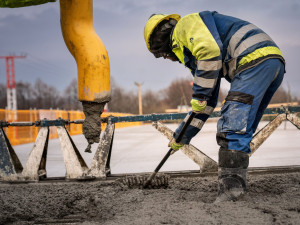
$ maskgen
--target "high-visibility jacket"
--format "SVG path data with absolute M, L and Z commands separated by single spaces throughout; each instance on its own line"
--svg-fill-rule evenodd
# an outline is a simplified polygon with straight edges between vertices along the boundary
M 284 59 L 280 50 L 272 39 L 262 30 L 249 22 L 236 18 L 220 14 L 216 12 L 204 11 L 203 12 L 186 15 L 178 21 L 173 31 L 172 38 L 172 50 L 183 64 L 190 69 L 194 77 L 193 92 L 193 99 L 206 100 L 210 98 L 219 77 L 224 77 L 230 82 L 236 74 L 241 72 L 258 64 L 269 58 L 280 58 L 284 63 Z

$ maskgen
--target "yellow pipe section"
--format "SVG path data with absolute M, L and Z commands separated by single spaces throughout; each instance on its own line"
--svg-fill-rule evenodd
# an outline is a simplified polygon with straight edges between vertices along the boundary
M 77 64 L 78 74 L 78 97 L 79 101 L 99 102 L 100 103 L 109 101 L 111 96 L 110 89 L 110 67 L 108 55 L 104 44 L 94 30 L 93 21 L 93 0 L 60 0 L 61 27 L 63 36 L 66 44 L 69 50 L 75 59 Z

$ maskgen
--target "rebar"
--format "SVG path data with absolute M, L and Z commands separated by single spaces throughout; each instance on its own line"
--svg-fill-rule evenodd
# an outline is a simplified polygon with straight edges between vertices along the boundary
M 186 113 L 163 113 L 159 114 L 153 113 L 154 114 L 149 114 L 130 116 L 117 117 L 111 116 L 101 118 L 101 123 L 107 123 L 110 118 L 112 123 L 129 122 L 142 122 L 157 121 L 180 120 L 186 118 Z M 83 124 L 84 120 L 77 120 L 69 121 L 60 118 L 56 120 L 50 120 L 46 119 L 33 122 L 14 122 L 0 121 L 0 127 L 17 126 L 41 126 L 42 123 L 44 127 L 45 126 L 55 126 L 68 125 L 72 123 L 75 124 Z M 286 106 L 288 107 L 274 108 L 269 108 L 265 110 L 264 115 L 273 115 L 285 113 L 288 111 L 290 115 L 290 113 L 296 113 L 300 112 L 300 106 Z M 210 118 L 219 117 L 221 112 L 213 112 L 210 116 Z

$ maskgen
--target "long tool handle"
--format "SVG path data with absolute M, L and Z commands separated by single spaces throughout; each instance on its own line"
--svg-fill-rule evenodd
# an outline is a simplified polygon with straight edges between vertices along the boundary
M 192 111 L 189 117 L 179 133 L 178 137 L 174 140 L 178 143 L 181 141 L 181 140 L 186 131 L 187 127 L 188 127 L 195 116 L 197 114 L 193 111 Z
M 156 175 L 160 169 L 164 164 L 167 160 L 171 154 L 171 153 L 173 150 L 174 149 L 170 148 L 166 155 L 164 157 L 154 171 L 149 177 L 143 186 L 145 188 L 149 186 L 152 180 Z M 188 119 L 184 125 L 179 133 L 178 137 L 175 139 L 178 144 L 181 140 L 187 128 L 190 124 L 196 114 L 196 113 L 192 111 Z

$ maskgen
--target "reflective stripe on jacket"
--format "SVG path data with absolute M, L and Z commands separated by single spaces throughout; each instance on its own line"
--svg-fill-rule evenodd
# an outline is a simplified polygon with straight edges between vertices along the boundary
M 219 76 L 224 76 L 230 82 L 233 78 L 235 74 L 254 66 L 269 58 L 280 58 L 284 62 L 282 54 L 278 47 L 270 37 L 260 29 L 251 23 L 232 17 L 223 15 L 216 12 L 205 11 L 198 13 L 190 14 L 180 19 L 175 28 L 172 35 L 172 50 L 183 64 L 190 69 L 194 77 L 193 93 L 193 98 L 200 100 L 206 100 L 210 98 Z

